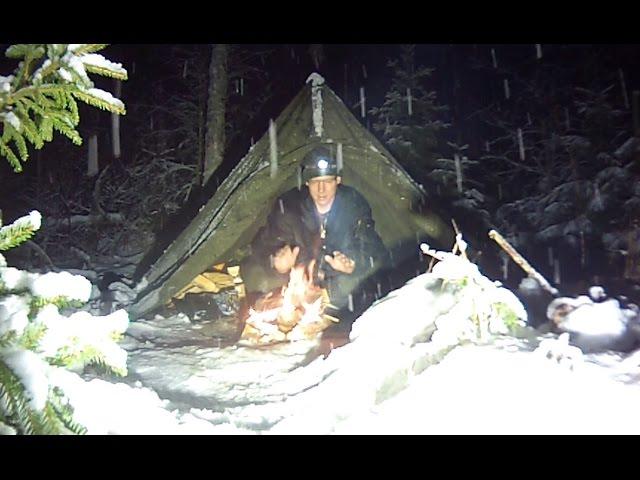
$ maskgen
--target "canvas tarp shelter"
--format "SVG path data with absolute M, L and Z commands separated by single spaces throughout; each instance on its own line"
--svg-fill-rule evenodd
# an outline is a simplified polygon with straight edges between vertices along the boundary
M 131 310 L 133 316 L 138 317 L 167 304 L 177 293 L 198 275 L 214 264 L 237 258 L 238 251 L 249 244 L 258 230 L 264 223 L 277 197 L 288 189 L 300 187 L 300 163 L 306 153 L 318 143 L 329 144 L 342 152 L 342 166 L 341 175 L 344 183 L 354 187 L 364 195 L 370 204 L 378 233 L 389 249 L 407 242 L 415 243 L 418 236 L 428 235 L 444 244 L 452 239 L 448 225 L 426 207 L 424 190 L 412 179 L 387 150 L 355 117 L 318 74 L 312 74 L 304 87 L 274 122 L 277 134 L 277 171 L 273 174 L 271 162 L 271 143 L 268 130 L 231 172 L 212 197 L 142 278 L 138 288 L 140 293 Z M 411 255 L 417 255 L 417 248 L 411 248 Z

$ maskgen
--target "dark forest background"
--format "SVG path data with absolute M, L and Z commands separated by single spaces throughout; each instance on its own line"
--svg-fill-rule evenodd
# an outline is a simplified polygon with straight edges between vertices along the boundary
M 303 86 L 310 73 L 318 71 L 359 120 L 387 146 L 405 168 L 425 189 L 432 207 L 458 223 L 478 262 L 491 273 L 500 277 L 505 260 L 486 236 L 489 228 L 496 228 L 547 276 L 569 282 L 598 282 L 604 278 L 629 284 L 640 281 L 637 257 L 640 240 L 640 138 L 640 72 L 637 67 L 638 45 L 507 45 L 475 44 L 403 45 L 279 44 L 188 45 L 115 44 L 101 53 L 128 69 L 129 79 L 120 86 L 128 114 L 120 119 L 121 154 L 117 159 L 112 152 L 111 114 L 81 106 L 79 130 L 85 142 L 77 148 L 64 138 L 56 138 L 42 150 L 34 151 L 23 172 L 16 175 L 5 161 L 0 164 L 0 207 L 6 224 L 36 208 L 44 215 L 44 227 L 28 246 L 9 253 L 15 266 L 95 269 L 112 261 L 139 261 L 155 244 L 173 238 L 234 167 Z M 98 141 L 99 171 L 87 176 L 87 139 L 95 135 Z M 7 75 L 16 67 L 10 59 L 2 59 L 0 74 Z M 114 92 L 115 80 L 96 79 L 96 86 Z

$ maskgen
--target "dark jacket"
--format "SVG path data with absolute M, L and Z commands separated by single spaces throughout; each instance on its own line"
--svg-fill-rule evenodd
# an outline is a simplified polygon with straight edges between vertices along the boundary
M 348 186 L 340 185 L 325 224 L 326 235 L 324 240 L 320 238 L 320 220 L 313 201 L 307 188 L 290 190 L 277 199 L 265 225 L 257 234 L 252 243 L 252 255 L 241 264 L 241 275 L 249 292 L 265 292 L 286 284 L 289 278 L 288 274 L 280 275 L 270 266 L 270 256 L 284 245 L 300 246 L 298 263 L 307 265 L 312 259 L 316 259 L 318 269 L 324 271 L 325 285 L 328 289 L 332 303 L 340 307 L 346 305 L 348 295 L 361 287 L 376 272 L 388 264 L 389 254 L 376 231 L 369 204 L 359 192 Z M 349 275 L 336 271 L 322 259 L 326 253 L 330 255 L 338 250 L 356 262 L 354 272 Z

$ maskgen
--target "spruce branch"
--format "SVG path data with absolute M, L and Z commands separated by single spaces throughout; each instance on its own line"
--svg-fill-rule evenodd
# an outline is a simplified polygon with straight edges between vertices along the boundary
M 36 413 L 29 406 L 24 387 L 19 379 L 7 365 L 0 358 L 0 404 L 5 407 L 4 416 L 9 422 L 13 426 L 21 433 L 28 434 L 36 434 L 40 425 Z
M 19 245 L 33 236 L 37 228 L 30 224 L 24 223 L 18 223 L 17 226 L 15 222 L 13 224 L 0 228 L 0 251 L 4 251 Z
M 75 54 L 79 55 L 91 53 L 94 53 L 103 49 L 109 45 L 107 44 L 82 44 L 73 49 Z
M 76 99 L 102 110 L 122 115 L 126 113 L 124 104 L 109 93 L 95 88 L 87 73 L 123 80 L 127 80 L 127 72 L 121 65 L 107 60 L 96 52 L 104 48 L 107 44 L 17 44 L 9 47 L 5 53 L 9 58 L 22 59 L 12 76 L 0 77 L 0 123 L 2 130 L 0 145 L 0 155 L 6 158 L 17 174 L 23 170 L 22 164 L 29 158 L 28 143 L 37 149 L 42 148 L 44 143 L 52 140 L 54 130 L 67 137 L 76 145 L 82 145 L 82 139 L 76 128 L 80 122 Z
M 106 92 L 102 92 L 106 96 L 101 97 L 96 94 L 100 91 L 93 89 L 91 90 L 76 90 L 71 93 L 78 99 L 92 106 L 117 114 L 125 114 L 126 111 L 123 103 Z

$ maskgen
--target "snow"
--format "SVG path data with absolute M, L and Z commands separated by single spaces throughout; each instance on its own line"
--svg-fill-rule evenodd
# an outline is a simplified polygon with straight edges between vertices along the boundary
M 127 71 L 122 66 L 122 64 L 109 61 L 103 56 L 99 54 L 91 53 L 93 54 L 84 54 L 79 57 L 80 61 L 85 65 L 97 67 L 112 71 L 122 75 L 126 75 Z
M 17 435 L 17 431 L 13 428 L 3 424 L 0 424 L 0 435 Z
M 29 305 L 27 299 L 18 295 L 8 295 L 0 298 L 0 336 L 1 336 L 10 331 L 14 331 L 19 335 L 23 332 L 29 321 L 28 316 Z
M 40 274 L 24 272 L 11 267 L 0 267 L 0 275 L 2 279 L 2 294 L 0 298 L 0 334 L 2 338 L 0 349 L 0 360 L 11 370 L 23 387 L 31 409 L 41 411 L 45 406 L 50 393 L 50 386 L 56 385 L 49 380 L 61 368 L 48 363 L 53 358 L 71 369 L 82 370 L 89 358 L 98 359 L 114 371 L 126 375 L 127 361 L 127 352 L 118 346 L 114 339 L 125 332 L 129 324 L 127 311 L 121 310 L 105 317 L 96 317 L 85 311 L 79 311 L 67 317 L 58 313 L 58 307 L 51 303 L 41 307 L 34 318 L 30 319 L 33 297 L 48 300 L 63 298 L 85 302 L 89 299 L 93 288 L 90 282 L 82 276 L 71 274 L 67 272 Z M 27 224 L 31 227 L 40 227 L 40 213 L 32 212 L 29 216 L 20 218 L 7 228 Z M 10 432 L 3 424 L 3 430 Z M 27 331 L 28 326 L 34 327 Z
M 36 82 L 41 82 L 42 80 L 42 72 L 49 67 L 52 63 L 51 59 L 46 59 L 43 63 L 33 74 L 33 80 Z
M 262 349 L 228 343 L 220 332 L 224 318 L 193 323 L 183 313 L 166 318 L 160 315 L 131 322 L 120 345 L 126 352 L 128 375 L 122 378 L 99 377 L 90 371 L 81 375 L 59 368 L 37 370 L 29 357 L 16 360 L 24 377 L 33 376 L 28 382 L 34 401 L 42 402 L 41 385 L 60 385 L 74 408 L 77 421 L 88 429 L 88 434 L 374 434 L 539 433 L 638 433 L 640 420 L 635 413 L 640 393 L 634 379 L 640 378 L 640 354 L 585 354 L 567 343 L 568 337 L 541 333 L 523 325 L 528 314 L 512 292 L 481 274 L 477 266 L 452 253 L 434 251 L 424 244 L 422 252 L 439 258 L 431 273 L 421 274 L 374 304 L 354 323 L 348 343 L 323 356 L 319 339 L 285 343 Z M 121 331 L 127 327 L 127 314 L 121 311 L 95 322 L 83 311 L 65 319 L 52 304 L 41 311 L 35 321 L 50 324 L 61 322 L 83 324 L 85 335 L 100 335 L 91 328 L 104 322 Z M 511 313 L 518 327 L 508 331 L 496 307 Z M 484 318 L 488 323 L 483 339 L 468 318 Z M 51 351 L 64 340 L 60 337 L 44 341 Z M 605 301 L 595 308 L 612 309 L 615 304 Z
M 570 334 L 565 332 L 557 338 L 548 338 L 541 341 L 534 353 L 548 359 L 556 361 L 560 365 L 573 369 L 579 368 L 584 359 L 583 353 L 579 348 L 569 344 Z
M 49 388 L 49 382 L 47 376 L 49 365 L 33 352 L 23 349 L 2 352 L 2 360 L 14 373 L 25 388 L 26 395 L 32 408 L 37 411 L 41 411 L 46 404 Z
M 29 287 L 33 295 L 45 299 L 53 299 L 60 296 L 66 296 L 71 300 L 76 300 L 84 303 L 88 301 L 91 295 L 92 287 L 90 282 L 82 276 L 78 275 L 73 275 L 67 272 L 50 272 L 43 275 L 32 274 L 32 279 Z
M 567 316 L 567 320 L 563 323 L 563 327 L 572 331 L 579 331 L 589 335 L 602 335 L 606 334 L 617 335 L 624 333 L 625 325 L 623 314 L 619 308 L 618 300 L 612 299 L 601 303 L 587 303 L 578 308 Z M 601 320 L 610 319 L 614 321 L 593 321 L 593 317 Z
M 15 78 L 12 74 L 8 76 L 0 76 L 0 93 L 6 93 L 10 92 L 11 87 L 11 83 L 14 79 Z
M 90 95 L 98 98 L 102 100 L 119 109 L 125 110 L 124 103 L 120 100 L 114 97 L 110 93 L 100 89 L 94 88 L 88 89 L 80 89 Z
M 310 80 L 312 84 L 311 102 L 312 100 L 312 116 L 314 131 L 315 135 L 321 138 L 323 134 L 323 110 L 322 87 L 324 83 L 324 78 L 313 72 L 307 80 L 308 84 Z
M 24 228 L 31 227 L 34 231 L 39 229 L 41 225 L 42 218 L 40 213 L 36 210 L 29 212 L 29 215 L 21 217 L 14 221 L 11 225 L 7 225 L 1 228 L 0 229 L 0 235 L 4 234 L 12 226 L 15 228 Z
M 88 434 L 177 434 L 190 433 L 195 434 L 216 433 L 210 424 L 191 415 L 185 415 L 177 419 L 174 413 L 166 409 L 168 402 L 160 399 L 154 391 L 147 388 L 132 387 L 123 383 L 112 383 L 95 378 L 86 383 L 75 374 L 57 368 L 51 376 L 52 383 L 61 387 L 70 400 L 74 410 L 74 418 L 87 428 Z
M 30 282 L 33 274 L 11 267 L 0 267 L 0 282 L 4 289 L 15 291 L 23 290 L 28 288 Z
M 276 126 L 275 122 L 271 119 L 269 123 L 269 130 L 270 152 L 270 178 L 274 178 L 277 174 L 278 168 L 278 160 L 277 141 L 277 137 Z
M 333 433 L 345 434 L 570 434 L 638 433 L 640 421 L 635 413 L 640 394 L 637 387 L 627 387 L 594 374 L 591 369 L 581 373 L 569 371 L 527 351 L 511 351 L 484 346 L 459 347 L 447 355 L 443 361 L 414 379 L 412 387 L 377 407 L 354 416 L 339 426 Z
M 315 72 L 311 74 L 310 74 L 306 81 L 305 82 L 306 84 L 311 83 L 313 87 L 320 86 L 324 84 L 325 82 L 324 78 L 319 74 Z
M 68 82 L 73 82 L 73 78 L 70 72 L 66 69 L 62 67 L 61 66 L 58 70 L 58 74 L 59 74 L 61 78 Z
M 88 312 L 84 311 L 77 312 L 67 317 L 59 314 L 57 306 L 51 304 L 46 306 L 36 315 L 35 322 L 48 327 L 39 344 L 39 350 L 45 357 L 53 357 L 65 347 L 77 350 L 81 350 L 90 346 L 102 352 L 108 364 L 126 372 L 127 352 L 110 342 L 103 341 L 114 332 L 125 332 L 128 326 L 128 316 L 125 310 L 119 310 L 105 317 L 93 316 Z
M 13 112 L 9 111 L 4 116 L 6 120 L 14 129 L 19 130 L 21 126 L 21 122 L 20 120 Z
M 64 65 L 66 65 L 77 74 L 85 85 L 92 85 L 92 83 L 88 76 L 81 58 L 75 55 L 71 52 L 65 54 L 61 60 Z

